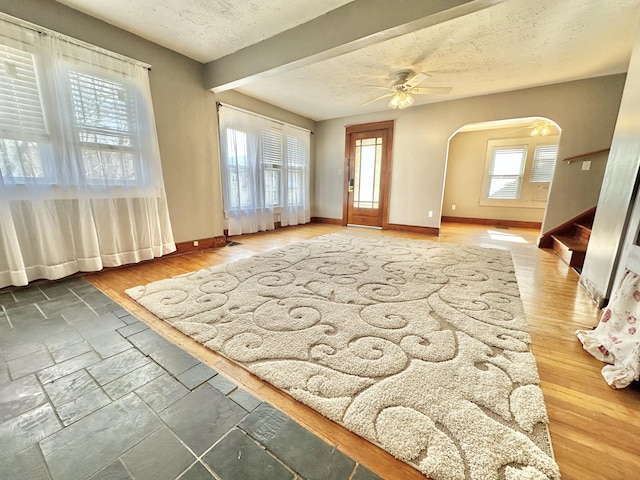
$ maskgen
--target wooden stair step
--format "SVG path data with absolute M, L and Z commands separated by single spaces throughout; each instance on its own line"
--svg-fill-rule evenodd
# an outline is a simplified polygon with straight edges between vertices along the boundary
M 575 230 L 575 237 L 581 238 L 582 239 L 588 243 L 591 234 L 592 228 L 592 227 L 593 226 L 580 223 L 576 223 L 574 224 Z
M 553 240 L 552 235 L 561 236 L 582 236 L 587 240 L 591 233 L 587 230 L 592 230 L 593 221 L 595 216 L 596 208 L 595 206 L 568 220 L 562 224 L 542 234 L 538 242 L 539 248 L 553 248 Z
M 577 252 L 586 252 L 588 244 L 589 243 L 580 237 L 564 235 L 552 235 L 553 239 L 567 247 L 569 250 Z
M 563 262 L 580 272 L 581 270 L 585 259 L 588 242 L 579 237 L 564 235 L 551 235 L 553 243 L 552 247 L 553 250 Z
M 593 226 L 593 220 L 582 220 L 574 223 L 574 225 L 578 227 L 587 229 L 590 231 L 592 230 Z

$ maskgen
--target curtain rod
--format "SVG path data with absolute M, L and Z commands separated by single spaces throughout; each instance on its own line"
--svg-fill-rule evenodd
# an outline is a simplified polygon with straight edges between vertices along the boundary
M 218 107 L 223 107 L 238 111 L 250 115 L 260 118 L 265 119 L 270 121 L 281 125 L 285 125 L 305 131 L 306 131 L 313 135 L 314 132 L 306 128 L 295 125 L 279 120 L 273 118 L 265 115 L 256 113 L 239 107 L 227 104 L 223 104 L 222 102 L 216 102 Z
M 151 65 L 126 56 L 83 41 L 55 31 L 7 14 L 0 12 L 0 19 L 13 24 L 33 31 L 40 34 L 49 35 L 60 39 L 74 45 L 110 56 L 113 58 L 137 65 L 147 69 L 147 70 L 151 70 Z

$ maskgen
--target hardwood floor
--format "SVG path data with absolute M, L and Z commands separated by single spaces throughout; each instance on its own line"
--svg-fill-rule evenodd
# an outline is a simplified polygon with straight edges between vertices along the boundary
M 389 231 L 371 233 L 508 249 L 512 252 L 521 294 L 532 337 L 532 350 L 537 360 L 541 381 L 550 419 L 550 429 L 555 455 L 564 480 L 606 479 L 611 480 L 640 478 L 640 387 L 637 382 L 626 389 L 616 391 L 607 386 L 600 374 L 603 365 L 584 351 L 574 334 L 575 329 L 595 327 L 601 314 L 578 284 L 578 275 L 550 251 L 536 248 L 535 242 L 539 232 L 531 229 L 501 228 L 464 224 L 443 223 L 440 237 Z M 159 332 L 261 399 L 269 402 L 321 437 L 384 478 L 394 480 L 425 479 L 420 473 L 371 444 L 330 421 L 229 361 L 169 327 L 132 301 L 123 291 L 127 288 L 217 264 L 229 262 L 264 251 L 347 228 L 326 224 L 312 224 L 233 238 L 239 245 L 165 258 L 139 265 L 110 270 L 89 275 L 85 278 Z

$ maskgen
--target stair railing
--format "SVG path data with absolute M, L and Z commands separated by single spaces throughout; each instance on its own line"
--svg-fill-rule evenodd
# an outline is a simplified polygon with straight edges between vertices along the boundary
M 573 161 L 594 155 L 605 153 L 610 151 L 610 148 L 604 148 L 606 149 L 602 149 L 589 152 L 573 156 L 567 157 L 563 160 L 569 164 L 571 164 Z

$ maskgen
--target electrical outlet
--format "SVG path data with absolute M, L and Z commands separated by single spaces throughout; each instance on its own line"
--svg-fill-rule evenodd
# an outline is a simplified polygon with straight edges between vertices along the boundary
M 433 212 L 434 211 L 430 210 L 428 212 L 428 217 L 433 217 Z
M 196 239 L 196 241 L 193 241 L 193 246 L 196 247 L 200 244 L 199 243 Z
M 591 161 L 583 161 L 582 164 L 582 169 L 583 171 L 587 171 L 590 170 L 591 165 Z
M 451 207 L 451 210 L 454 211 L 456 210 L 456 206 L 454 203 Z

